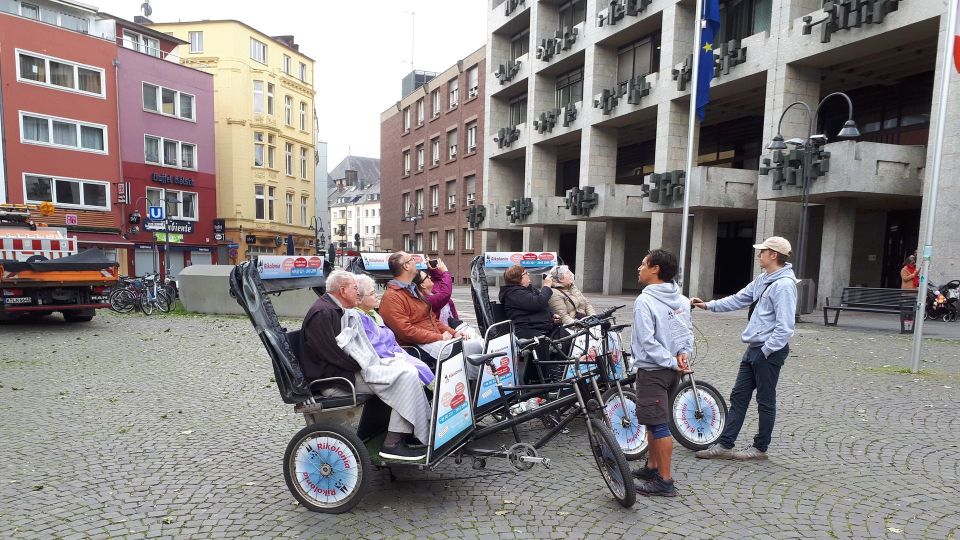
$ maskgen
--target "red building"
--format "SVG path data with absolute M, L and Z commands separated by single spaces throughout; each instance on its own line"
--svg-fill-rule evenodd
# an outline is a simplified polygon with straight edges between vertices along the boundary
M 131 243 L 122 238 L 121 209 L 117 206 L 120 170 L 116 71 L 114 65 L 117 47 L 114 38 L 113 24 L 97 19 L 93 11 L 72 3 L 37 2 L 32 4 L 8 2 L 0 13 L 0 89 L 2 93 L 5 166 L 5 202 L 36 204 L 47 201 L 56 204 L 56 214 L 41 219 L 50 225 L 66 227 L 77 240 L 80 248 L 99 247 L 122 262 Z

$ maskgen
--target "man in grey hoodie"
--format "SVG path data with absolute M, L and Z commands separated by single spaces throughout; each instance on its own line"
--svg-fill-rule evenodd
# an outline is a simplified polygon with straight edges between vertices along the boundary
M 638 423 L 646 426 L 649 451 L 646 464 L 632 474 L 644 483 L 637 485 L 638 493 L 645 496 L 677 496 L 671 473 L 672 441 L 669 426 L 669 395 L 680 379 L 682 373 L 689 371 L 687 359 L 693 348 L 693 339 L 689 300 L 681 294 L 679 286 L 673 281 L 678 271 L 678 260 L 672 253 L 658 249 L 649 251 L 638 269 L 638 280 L 645 287 L 635 301 L 631 348 L 634 364 L 638 369 L 635 387 Z
M 789 341 L 794 333 L 797 298 L 796 278 L 791 264 L 785 261 L 791 254 L 790 242 L 783 238 L 774 236 L 752 247 L 759 250 L 757 258 L 763 272 L 738 293 L 722 299 L 705 302 L 697 297 L 690 300 L 693 306 L 715 312 L 731 311 L 748 307 L 748 324 L 740 339 L 749 346 L 742 358 L 737 378 L 730 397 L 731 405 L 724 429 L 717 443 L 696 453 L 696 457 L 710 459 L 766 460 L 774 425 L 776 410 L 776 387 L 781 369 L 789 353 Z M 759 416 L 759 429 L 751 447 L 734 452 L 733 448 L 755 389 Z

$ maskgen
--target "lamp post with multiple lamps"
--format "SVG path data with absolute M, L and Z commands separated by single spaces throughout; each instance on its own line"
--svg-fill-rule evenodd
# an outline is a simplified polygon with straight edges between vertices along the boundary
M 796 274 L 803 284 L 798 305 L 799 313 L 809 313 L 812 308 L 807 306 L 807 289 L 809 281 L 806 275 L 806 256 L 809 216 L 809 195 L 810 185 L 821 173 L 813 167 L 814 157 L 822 158 L 820 148 L 828 142 L 825 136 L 814 134 L 819 114 L 825 102 L 834 97 L 843 97 L 848 103 L 848 118 L 837 136 L 839 138 L 857 138 L 860 133 L 853 119 L 853 104 L 849 96 L 841 92 L 834 92 L 823 98 L 814 111 L 806 102 L 797 101 L 787 106 L 782 113 L 778 123 L 777 133 L 767 148 L 773 151 L 781 152 L 787 149 L 787 143 L 794 145 L 801 153 L 801 202 L 802 206 L 798 239 Z M 781 130 L 782 122 L 787 112 L 795 106 L 805 108 L 809 121 L 806 139 L 791 139 L 785 142 Z
M 413 231 L 411 237 L 409 248 L 409 253 L 416 253 L 417 249 L 416 244 L 416 231 L 417 223 L 423 219 L 423 214 L 422 209 L 417 209 L 416 213 L 402 218 L 402 221 L 408 222 L 412 222 L 413 226 Z

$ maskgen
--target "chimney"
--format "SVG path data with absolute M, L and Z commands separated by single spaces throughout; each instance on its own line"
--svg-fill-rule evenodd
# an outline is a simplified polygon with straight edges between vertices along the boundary
M 153 24 L 152 20 L 146 17 L 139 15 L 138 15 L 134 17 L 134 22 L 138 24 L 146 25 Z
M 353 186 L 358 184 L 358 171 L 354 170 L 345 170 L 346 178 L 346 182 L 348 186 Z
M 273 36 L 273 39 L 282 43 L 288 47 L 295 51 L 299 51 L 299 46 L 295 42 L 295 37 L 292 35 L 283 35 L 281 36 Z

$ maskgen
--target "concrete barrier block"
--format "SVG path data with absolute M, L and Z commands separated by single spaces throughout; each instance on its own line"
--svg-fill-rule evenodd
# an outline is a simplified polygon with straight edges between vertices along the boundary
M 234 267 L 229 265 L 193 265 L 183 269 L 177 276 L 181 301 L 186 311 L 209 314 L 234 315 L 244 315 L 243 309 L 229 293 L 229 274 Z M 303 318 L 317 297 L 313 290 L 303 290 L 289 291 L 270 297 L 278 317 Z

